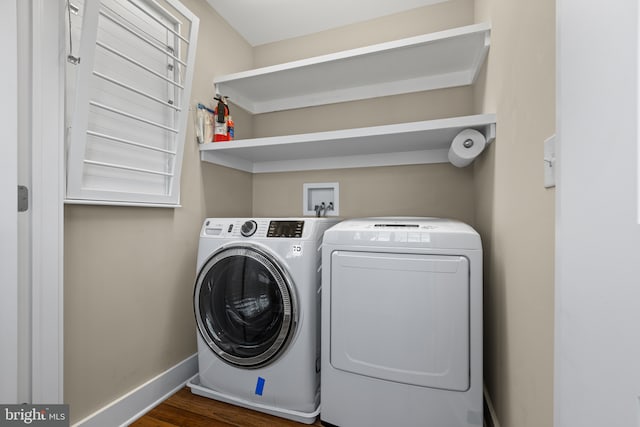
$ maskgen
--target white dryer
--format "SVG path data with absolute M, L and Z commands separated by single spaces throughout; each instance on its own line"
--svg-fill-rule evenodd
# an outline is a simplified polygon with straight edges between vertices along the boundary
M 353 427 L 366 426 L 482 427 L 483 422 L 482 327 L 482 253 L 480 236 L 469 226 L 458 221 L 430 218 L 367 218 L 343 221 L 325 232 L 322 253 L 322 403 L 321 422 L 327 426 Z
M 197 325 L 199 376 L 188 384 L 193 393 L 309 424 L 315 420 L 319 412 L 320 330 L 320 247 L 324 230 L 336 223 L 336 219 L 314 218 L 210 218 L 205 220 L 201 230 L 197 266 L 198 272 L 194 293 L 194 308 Z

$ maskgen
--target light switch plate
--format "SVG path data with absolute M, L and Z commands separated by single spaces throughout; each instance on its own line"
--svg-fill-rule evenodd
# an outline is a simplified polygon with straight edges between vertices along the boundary
M 544 153 L 543 164 L 544 170 L 544 187 L 547 188 L 555 187 L 556 183 L 556 136 L 554 135 L 544 141 Z

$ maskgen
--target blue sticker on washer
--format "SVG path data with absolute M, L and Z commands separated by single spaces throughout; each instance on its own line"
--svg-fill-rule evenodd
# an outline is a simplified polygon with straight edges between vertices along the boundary
M 261 377 L 258 377 L 256 386 L 255 393 L 257 395 L 262 396 L 265 382 L 265 379 Z

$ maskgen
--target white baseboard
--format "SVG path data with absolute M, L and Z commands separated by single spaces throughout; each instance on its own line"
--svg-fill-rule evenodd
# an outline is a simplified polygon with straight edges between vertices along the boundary
M 143 384 L 87 417 L 72 426 L 77 427 L 128 426 L 151 409 L 184 386 L 186 382 L 198 373 L 198 365 L 197 354 L 194 354 L 181 362 Z
M 486 408 L 485 415 L 485 427 L 500 427 L 500 423 L 499 423 L 491 398 L 485 385 L 484 390 L 484 400 Z

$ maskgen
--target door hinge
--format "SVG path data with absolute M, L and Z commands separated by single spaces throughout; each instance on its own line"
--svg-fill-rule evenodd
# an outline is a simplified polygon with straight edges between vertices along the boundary
M 18 201 L 17 206 L 18 204 L 18 212 L 24 212 L 28 210 L 29 206 L 29 191 L 27 187 L 22 185 L 18 185 L 18 189 L 17 193 Z

